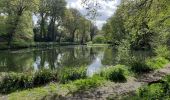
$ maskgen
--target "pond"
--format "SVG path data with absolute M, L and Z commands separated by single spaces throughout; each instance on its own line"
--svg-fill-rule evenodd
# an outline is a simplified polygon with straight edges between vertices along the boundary
M 50 69 L 54 70 L 59 68 L 68 67 L 70 68 L 75 67 L 87 66 L 87 74 L 90 75 L 95 72 L 99 70 L 103 67 L 114 65 L 115 65 L 118 63 L 116 59 L 117 59 L 117 53 L 115 49 L 112 48 L 114 47 L 102 46 L 97 46 L 93 47 L 87 46 L 61 46 L 63 47 L 59 47 L 44 49 L 30 49 L 15 51 L 0 51 L 0 72 L 31 72 L 36 71 L 42 69 Z

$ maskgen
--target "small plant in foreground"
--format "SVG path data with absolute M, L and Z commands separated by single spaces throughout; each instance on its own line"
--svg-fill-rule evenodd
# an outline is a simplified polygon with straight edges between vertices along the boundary
M 105 69 L 102 71 L 101 70 L 100 76 L 104 77 L 109 80 L 116 82 L 125 82 L 127 79 L 127 77 L 129 73 L 127 68 L 125 67 L 127 66 L 121 65 L 117 65 L 115 66 L 109 67 Z
M 131 69 L 134 73 L 138 74 L 150 72 L 150 71 L 153 69 L 149 67 L 145 62 L 146 61 L 137 60 L 135 59 L 131 61 L 130 64 Z
M 166 59 L 162 57 L 154 57 L 156 58 L 148 59 L 146 62 L 146 63 L 150 68 L 154 70 L 157 69 L 163 68 L 165 65 L 169 63 L 170 62 Z
M 58 78 L 61 83 L 65 83 L 69 81 L 73 81 L 78 79 L 82 79 L 86 78 L 86 72 L 87 68 L 85 67 L 82 67 L 78 68 L 64 68 L 58 72 Z
M 105 79 L 104 78 L 97 76 L 95 76 L 91 78 L 77 80 L 72 82 L 68 84 L 66 84 L 66 87 L 71 91 L 69 92 L 73 92 L 71 93 L 75 92 L 83 91 L 96 88 L 102 85 L 103 83 L 104 85 Z

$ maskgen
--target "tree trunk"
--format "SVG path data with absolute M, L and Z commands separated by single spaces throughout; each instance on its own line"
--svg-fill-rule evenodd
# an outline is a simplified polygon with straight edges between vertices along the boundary
M 76 29 L 75 28 L 71 34 L 72 35 L 71 39 L 71 42 L 74 42 Z

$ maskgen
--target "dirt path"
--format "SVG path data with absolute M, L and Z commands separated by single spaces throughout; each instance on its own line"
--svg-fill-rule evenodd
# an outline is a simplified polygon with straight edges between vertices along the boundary
M 125 83 L 112 83 L 112 82 L 105 84 L 105 85 L 98 88 L 94 90 L 89 91 L 85 91 L 82 93 L 77 93 L 73 95 L 68 96 L 65 98 L 62 99 L 65 100 L 105 100 L 110 96 L 115 97 L 116 100 L 120 99 L 121 95 L 125 95 L 129 93 L 132 93 L 143 85 L 158 81 L 164 77 L 165 76 L 169 74 L 170 74 L 170 64 L 168 65 L 164 68 L 147 74 L 144 74 L 139 77 L 135 79 L 136 78 L 131 78 Z

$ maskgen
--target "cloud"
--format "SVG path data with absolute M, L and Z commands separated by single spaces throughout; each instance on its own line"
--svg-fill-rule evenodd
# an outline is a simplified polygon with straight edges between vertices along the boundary
M 96 20 L 95 24 L 97 25 L 99 29 L 102 29 L 103 24 L 107 23 L 105 22 L 107 21 L 97 20 Z
M 121 0 L 113 0 L 109 1 L 99 0 L 98 1 L 101 6 L 100 9 L 98 9 L 99 16 L 96 18 L 96 25 L 97 25 L 100 30 L 102 26 L 106 21 L 107 19 L 113 15 L 116 10 L 118 5 L 120 4 Z M 67 2 L 67 8 L 74 8 L 78 10 L 84 15 L 86 15 L 87 10 L 86 12 L 86 10 L 81 3 L 81 0 L 66 0 Z

